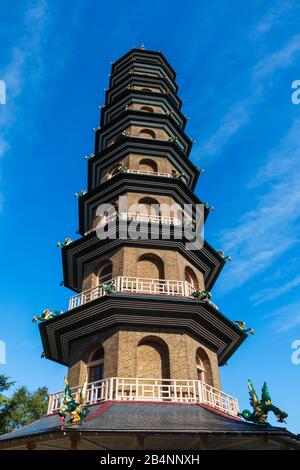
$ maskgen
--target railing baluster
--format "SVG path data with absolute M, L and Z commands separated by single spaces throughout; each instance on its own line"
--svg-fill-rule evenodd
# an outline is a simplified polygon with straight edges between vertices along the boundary
M 229 395 L 199 380 L 156 379 L 131 378 L 127 379 L 121 378 L 110 378 L 88 384 L 86 399 L 86 403 L 90 404 L 110 400 L 131 400 L 135 401 L 143 400 L 183 402 L 191 402 L 206 403 L 213 407 L 233 416 L 238 416 L 238 401 Z M 50 393 L 47 414 L 55 413 L 62 407 L 64 392 Z M 75 400 L 78 400 L 78 395 L 79 387 L 70 390 Z
M 50 395 L 49 398 L 48 407 L 47 414 L 51 414 L 52 413 L 53 405 L 54 395 Z
M 191 296 L 193 289 L 191 285 L 186 281 L 155 279 L 151 279 L 136 278 L 124 276 L 117 276 L 103 284 L 111 284 L 115 286 L 117 292 L 127 291 L 128 292 L 156 294 L 160 294 L 176 296 Z M 68 309 L 70 310 L 80 306 L 88 302 L 107 294 L 106 293 L 102 286 L 96 286 L 92 288 L 82 292 L 79 294 L 70 298 Z
M 197 381 L 198 385 L 198 399 L 199 403 L 203 403 L 203 383 L 199 380 Z
M 109 380 L 109 400 L 113 400 L 113 380 L 115 379 L 111 378 Z

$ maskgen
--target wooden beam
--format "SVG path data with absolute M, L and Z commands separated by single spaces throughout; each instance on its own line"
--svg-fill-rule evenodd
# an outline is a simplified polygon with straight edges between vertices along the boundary
M 81 441 L 84 442 L 86 442 L 91 445 L 99 449 L 108 450 L 110 450 L 109 447 L 106 447 L 100 444 L 95 443 L 97 442 L 92 441 L 89 439 L 85 437 L 81 437 Z
M 40 442 L 36 444 L 38 445 L 37 446 L 45 447 L 57 450 L 67 450 L 67 447 L 61 447 L 50 444 L 44 443 L 45 442 Z
M 224 450 L 233 449 L 235 450 L 244 449 L 247 444 L 252 442 L 253 441 L 253 437 L 247 437 L 239 435 L 235 436 L 224 436 L 225 438 L 223 444 L 221 445 L 216 446 L 212 446 L 213 450 Z M 215 436 L 217 440 L 221 436 Z M 231 437 L 231 439 L 228 443 L 228 441 Z M 228 439 L 226 443 L 225 439 Z
M 185 447 L 186 450 L 190 449 L 194 449 L 207 450 L 208 440 L 208 435 L 198 435 L 186 446 Z
M 144 450 L 145 436 L 141 434 L 137 434 L 136 438 L 137 442 L 137 449 Z
M 78 450 L 78 448 L 80 441 L 80 435 L 76 433 L 70 433 L 70 444 L 71 442 L 70 450 Z
M 276 443 L 276 444 L 280 444 L 282 450 L 286 450 L 291 449 L 300 450 L 300 443 L 298 440 L 298 442 L 291 438 L 290 437 L 288 443 L 287 440 L 282 437 L 278 436 L 270 436 L 270 441 L 272 441 Z
M 37 446 L 37 444 L 31 440 L 28 440 L 27 444 L 26 445 L 27 450 L 35 450 Z
M 259 435 L 257 438 L 258 441 L 263 449 L 267 449 L 269 446 L 268 447 L 269 442 L 269 438 L 267 434 L 262 434 L 264 435 Z

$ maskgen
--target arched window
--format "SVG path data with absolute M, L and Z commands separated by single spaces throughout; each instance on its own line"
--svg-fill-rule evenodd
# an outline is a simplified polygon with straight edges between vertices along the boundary
M 155 139 L 156 137 L 156 135 L 154 131 L 150 129 L 141 129 L 139 133 L 141 137 L 146 138 L 151 138 Z
M 158 170 L 157 164 L 154 160 L 146 158 L 144 158 L 139 161 L 139 169 L 140 171 L 149 172 L 157 172 Z
M 154 109 L 152 107 L 148 106 L 142 106 L 141 105 L 140 110 L 147 112 L 149 112 L 153 113 L 154 111 Z
M 102 346 L 92 353 L 90 357 L 87 365 L 88 369 L 88 383 L 95 382 L 103 379 L 104 361 L 104 350 Z
M 142 339 L 138 345 L 137 352 L 137 376 L 141 378 L 166 379 L 170 379 L 170 371 L 169 350 L 167 345 L 161 338 L 154 336 L 149 336 Z
M 138 204 L 140 204 L 144 206 L 143 209 L 145 208 L 147 211 L 149 216 L 152 215 L 159 215 L 159 203 L 156 199 L 149 197 L 142 197 L 138 202 Z
M 164 279 L 164 263 L 162 259 L 158 256 L 150 253 L 151 254 L 145 254 L 139 257 L 137 265 L 137 277 L 141 278 L 160 279 Z
M 199 286 L 197 277 L 195 273 L 192 268 L 188 267 L 186 267 L 185 270 L 185 281 L 187 281 L 191 286 L 197 290 L 198 290 Z
M 98 274 L 98 284 L 100 285 L 112 279 L 112 264 L 109 260 L 105 265 L 100 268 Z
M 200 348 L 197 349 L 196 356 L 196 365 L 197 379 L 202 381 L 208 384 L 209 385 L 213 386 L 213 380 L 212 369 L 210 361 L 208 356 L 205 350 L 200 347 Z

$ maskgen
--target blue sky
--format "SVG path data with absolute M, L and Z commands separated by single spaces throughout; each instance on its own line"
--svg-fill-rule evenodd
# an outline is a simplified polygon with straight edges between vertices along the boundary
M 77 204 L 73 194 L 86 186 L 87 165 L 82 156 L 93 151 L 94 135 L 92 131 L 99 121 L 98 105 L 103 103 L 111 61 L 143 42 L 147 49 L 162 50 L 177 72 L 180 95 L 184 100 L 183 112 L 191 118 L 187 127 L 188 134 L 197 141 L 192 150 L 191 159 L 206 170 L 196 188 L 197 194 L 216 208 L 207 221 L 205 238 L 217 248 L 232 256 L 234 260 L 225 267 L 213 290 L 213 300 L 230 319 L 244 319 L 257 333 L 248 339 L 221 372 L 222 384 L 225 391 L 239 398 L 241 408 L 248 406 L 247 379 L 252 378 L 258 390 L 267 379 L 274 403 L 289 413 L 288 426 L 291 431 L 299 432 L 300 409 L 299 405 L 300 367 L 291 363 L 291 343 L 300 337 L 299 209 L 300 201 L 300 107 L 291 103 L 291 83 L 300 77 L 300 4 L 295 1 L 184 1 L 185 9 L 179 1 L 114 2 L 109 4 L 93 0 L 55 1 L 16 1 L 14 9 L 8 0 L 0 5 L 0 80 L 6 80 L 8 102 L 0 107 L 0 131 L 1 317 L 0 339 L 7 344 L 7 365 L 0 365 L 0 371 L 33 389 L 44 384 L 54 391 L 62 388 L 65 368 L 39 357 L 42 349 L 37 327 L 30 319 L 47 307 L 66 309 L 71 292 L 58 285 L 62 279 L 61 254 L 55 243 L 69 235 L 74 238 L 77 227 Z

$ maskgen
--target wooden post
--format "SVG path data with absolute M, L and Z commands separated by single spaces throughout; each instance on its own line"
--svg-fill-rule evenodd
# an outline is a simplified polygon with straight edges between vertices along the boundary
M 29 440 L 26 445 L 27 450 L 35 450 L 37 446 L 36 443 L 32 442 L 34 441 Z
M 71 444 L 70 450 L 78 450 L 78 448 L 80 441 L 80 435 L 76 433 L 72 433 L 70 436 L 70 440 Z

